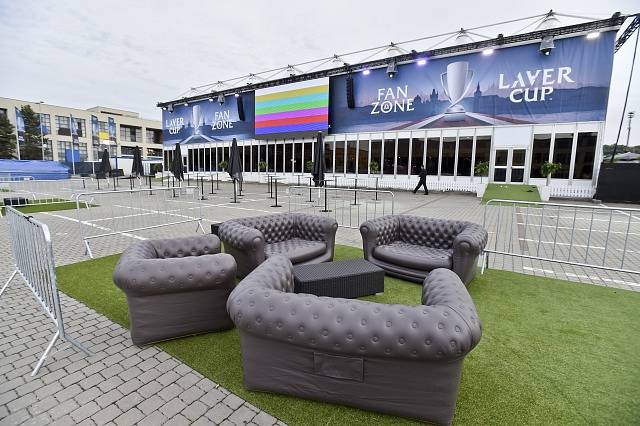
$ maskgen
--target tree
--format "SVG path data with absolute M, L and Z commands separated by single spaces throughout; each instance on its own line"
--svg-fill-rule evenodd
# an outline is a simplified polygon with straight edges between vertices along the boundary
M 260 161 L 258 164 L 258 170 L 261 172 L 263 172 L 267 170 L 267 163 L 264 161 Z
M 311 172 L 312 172 L 314 162 L 310 160 L 306 162 L 305 167 L 305 171 L 310 173 Z
M 371 161 L 369 165 L 370 171 L 370 173 L 374 174 L 378 173 L 380 169 L 379 164 L 377 161 L 373 160 L 374 161 Z
M 15 128 L 11 123 L 6 115 L 0 113 L 0 158 L 14 158 L 15 154 L 16 141 L 15 134 Z
M 487 161 L 483 161 L 476 164 L 474 172 L 474 175 L 479 176 L 482 184 L 482 177 L 487 176 L 489 169 L 489 162 Z
M 24 141 L 20 143 L 20 158 L 24 160 L 35 159 L 42 159 L 42 144 L 43 138 L 41 134 L 41 127 L 39 114 L 38 114 L 28 105 L 21 106 L 21 111 L 25 126 Z
M 546 162 L 541 166 L 541 175 L 547 178 L 546 185 L 548 186 L 550 185 L 550 181 L 552 174 L 558 171 L 562 168 L 562 164 L 560 163 Z
M 219 162 L 219 167 L 224 171 L 226 171 L 228 166 L 228 161 L 224 160 L 223 160 Z

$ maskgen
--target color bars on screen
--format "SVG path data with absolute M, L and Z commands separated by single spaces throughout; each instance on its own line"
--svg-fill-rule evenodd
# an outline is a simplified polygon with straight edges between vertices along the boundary
M 269 135 L 273 134 L 309 132 L 329 129 L 328 128 L 329 78 L 295 83 L 282 86 L 257 90 L 255 100 L 255 135 Z

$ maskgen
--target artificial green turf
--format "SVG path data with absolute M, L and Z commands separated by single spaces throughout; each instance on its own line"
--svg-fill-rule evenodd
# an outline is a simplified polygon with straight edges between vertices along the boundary
M 635 424 L 640 416 L 637 392 L 640 387 L 640 293 L 489 269 L 468 286 L 483 324 L 483 335 L 479 345 L 465 359 L 454 424 Z M 301 425 L 402 424 L 414 423 L 408 420 L 346 407 L 272 394 L 246 391 L 242 384 L 242 370 L 238 332 L 234 330 L 184 338 L 157 344 L 161 348 L 246 400 L 288 423 Z M 111 275 L 119 256 L 115 255 L 57 268 L 60 289 L 118 323 L 128 326 L 126 298 L 112 282 Z M 364 298 L 376 302 L 414 304 L 420 303 L 420 285 L 386 277 L 384 294 Z M 363 252 L 356 248 L 337 245 L 335 259 L 361 258 Z
M 23 206 L 15 206 L 16 209 L 23 213 L 27 214 L 32 213 L 45 212 L 67 210 L 72 210 L 76 209 L 76 202 L 68 201 L 63 201 L 52 203 L 42 200 L 35 200 L 29 202 L 31 203 Z M 80 206 L 82 208 L 86 208 L 86 206 L 83 202 Z M 2 207 L 2 213 L 4 216 L 4 207 Z M 89 206 L 94 207 L 94 204 Z
M 519 201 L 532 201 L 537 202 L 541 201 L 537 186 L 533 185 L 513 184 L 507 184 L 489 183 L 483 195 L 482 200 L 483 204 L 492 199 L 501 199 Z

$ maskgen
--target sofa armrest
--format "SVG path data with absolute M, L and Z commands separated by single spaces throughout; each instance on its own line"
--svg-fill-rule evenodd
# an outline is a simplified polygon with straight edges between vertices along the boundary
M 454 272 L 448 269 L 440 268 L 430 272 L 423 282 L 422 295 L 422 304 L 426 306 L 447 306 L 457 314 L 464 322 L 467 327 L 465 331 L 469 337 L 466 343 L 470 350 L 478 344 L 482 334 L 481 325 L 475 305 L 465 286 L 458 275 Z
M 236 221 L 232 220 L 220 224 L 218 235 L 224 244 L 224 251 L 232 255 L 235 259 L 238 266 L 237 273 L 240 278 L 245 276 L 265 260 L 265 239 L 264 235 L 260 230 L 247 226 L 241 224 Z
M 384 216 L 379 218 L 368 220 L 362 223 L 360 227 L 360 232 L 362 237 L 363 243 L 364 258 L 368 260 L 372 255 L 376 246 L 389 244 L 397 239 L 399 226 L 398 219 L 393 216 Z
M 481 225 L 470 223 L 455 238 L 453 244 L 454 253 L 457 251 L 478 256 L 484 249 L 487 243 L 488 237 L 488 233 Z
M 113 274 L 113 279 L 116 285 L 128 295 L 144 296 L 205 290 L 209 289 L 224 288 L 231 290 L 235 286 L 236 264 L 232 256 L 225 254 L 212 254 L 214 255 L 191 256 L 180 258 L 156 259 L 142 259 L 128 260 L 122 257 L 116 267 Z
M 337 222 L 334 218 L 323 216 L 303 214 L 295 214 L 295 219 L 296 233 L 299 238 L 312 241 L 322 241 L 333 244 L 338 226 Z

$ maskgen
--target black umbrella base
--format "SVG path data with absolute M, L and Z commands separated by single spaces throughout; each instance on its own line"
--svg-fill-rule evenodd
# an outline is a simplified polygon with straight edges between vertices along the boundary
M 275 208 L 283 207 L 281 206 L 283 205 L 273 204 L 275 205 L 271 205 L 270 207 Z
M 324 210 L 320 210 L 320 212 L 332 212 L 332 210 L 328 209 L 322 209 Z

